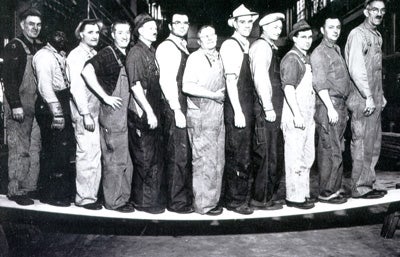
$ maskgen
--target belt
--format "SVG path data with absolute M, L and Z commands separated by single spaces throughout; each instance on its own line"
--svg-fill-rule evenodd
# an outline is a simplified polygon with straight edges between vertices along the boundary
M 337 95 L 330 95 L 330 97 L 341 99 L 345 101 L 349 98 L 347 96 Z

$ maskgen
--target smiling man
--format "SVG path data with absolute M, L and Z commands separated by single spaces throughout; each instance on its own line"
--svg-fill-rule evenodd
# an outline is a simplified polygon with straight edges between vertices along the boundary
M 251 11 L 242 4 L 234 10 L 227 24 L 235 30 L 231 38 L 224 41 L 220 50 L 221 56 L 224 66 L 226 79 L 227 97 L 224 108 L 227 139 L 225 151 L 226 152 L 225 179 L 225 190 L 224 203 L 228 210 L 243 214 L 251 214 L 253 210 L 249 208 L 247 198 L 249 185 L 248 185 L 251 173 L 251 143 L 254 126 L 254 116 L 253 112 L 254 96 L 254 87 L 251 75 L 249 61 L 249 44 L 248 38 L 252 30 L 253 24 L 259 15 Z
M 282 168 L 282 149 L 283 142 L 280 127 L 284 95 L 281 87 L 280 72 L 280 58 L 277 53 L 278 49 L 274 42 L 280 37 L 285 17 L 283 13 L 271 13 L 264 16 L 259 22 L 262 32 L 261 36 L 251 45 L 249 53 L 251 70 L 257 95 L 257 99 L 254 103 L 255 117 L 255 134 L 253 138 L 253 161 L 255 178 L 252 188 L 252 199 L 250 204 L 253 209 L 268 210 L 280 209 L 283 205 L 273 203 L 272 199 L 278 188 L 282 174 L 277 168 Z
M 347 202 L 340 193 L 343 170 L 342 152 L 344 151 L 344 134 L 346 127 L 348 116 L 348 111 L 346 105 L 346 101 L 350 92 L 350 79 L 345 61 L 341 54 L 339 46 L 336 43 L 340 35 L 341 29 L 341 22 L 337 16 L 333 15 L 327 15 L 324 22 L 320 30 L 323 36 L 322 42 L 316 47 L 311 56 L 311 63 L 313 71 L 313 85 L 315 90 L 319 96 L 316 103 L 316 112 L 315 119 L 317 127 L 318 137 L 318 149 L 317 154 L 318 162 L 318 169 L 320 178 L 319 183 L 319 201 L 334 204 L 339 204 Z
M 32 60 L 33 56 L 43 45 L 38 39 L 42 27 L 41 18 L 41 13 L 35 9 L 28 9 L 20 14 L 20 24 L 23 34 L 12 40 L 6 46 L 4 50 L 4 66 L 3 74 L 5 93 L 4 104 L 7 129 L 8 163 L 9 182 L 7 195 L 9 199 L 21 205 L 29 205 L 35 203 L 29 197 L 37 188 L 37 183 L 39 171 L 40 131 L 35 118 L 35 102 L 37 97 L 35 77 L 32 68 Z
M 70 90 L 72 97 L 71 104 L 71 112 L 76 141 L 77 145 L 76 150 L 76 192 L 75 203 L 79 206 L 85 206 L 90 209 L 98 209 L 100 205 L 96 204 L 101 175 L 101 165 L 100 161 L 101 155 L 98 116 L 100 103 L 96 96 L 87 88 L 81 73 L 85 63 L 97 53 L 94 48 L 99 42 L 100 29 L 102 28 L 102 24 L 99 20 L 91 19 L 85 19 L 79 23 L 75 31 L 76 38 L 80 40 L 79 45 L 71 51 L 67 58 L 67 66 L 70 78 Z
M 200 49 L 190 55 L 186 67 L 183 79 L 183 91 L 189 95 L 188 99 L 187 122 L 189 137 L 192 149 L 193 157 L 193 183 L 194 205 L 196 212 L 201 214 L 218 215 L 222 213 L 222 207 L 218 205 L 221 192 L 222 178 L 225 161 L 225 131 L 223 109 L 225 82 L 222 61 L 216 48 L 217 42 L 217 36 L 213 27 L 209 25 L 205 25 L 199 29 L 198 33 L 199 39 Z
M 139 14 L 135 19 L 135 25 L 134 34 L 138 37 L 138 41 L 129 52 L 126 62 L 127 71 L 129 80 L 129 87 L 132 92 L 130 98 L 128 114 L 129 138 L 129 147 L 134 167 L 132 191 L 132 201 L 136 209 L 142 211 L 155 214 L 164 212 L 165 208 L 165 192 L 162 191 L 162 185 L 164 176 L 163 164 L 162 139 L 160 122 L 161 104 L 161 89 L 159 83 L 159 71 L 155 57 L 155 48 L 151 45 L 156 41 L 158 32 L 156 21 L 152 17 L 147 14 Z
M 378 198 L 382 197 L 386 194 L 386 190 L 379 190 L 374 188 L 375 178 L 375 167 L 379 158 L 381 146 L 381 113 L 386 104 L 386 100 L 383 94 L 382 83 L 382 37 L 377 28 L 382 22 L 386 12 L 384 0 L 367 0 L 365 3 L 365 8 L 363 12 L 365 16 L 364 22 L 350 32 L 347 41 L 345 49 L 345 56 L 350 75 L 355 87 L 348 101 L 350 110 L 352 114 L 351 120 L 352 134 L 351 153 L 353 161 L 352 178 L 352 196 L 356 198 Z
M 168 38 L 159 45 L 156 52 L 156 58 L 160 68 L 160 84 L 164 99 L 164 103 L 162 115 L 162 125 L 165 149 L 165 166 L 168 190 L 167 195 L 167 208 L 171 211 L 182 213 L 190 213 L 194 211 L 192 204 L 192 194 L 190 149 L 186 125 L 186 121 L 187 101 L 186 97 L 182 92 L 182 81 L 184 70 L 189 53 L 186 46 L 187 42 L 185 39 L 189 29 L 189 20 L 185 11 L 178 10 L 171 14 L 168 25 L 170 32 Z
M 95 92 L 101 103 L 99 115 L 100 137 L 102 159 L 103 189 L 105 204 L 105 208 L 121 212 L 134 212 L 133 207 L 128 203 L 130 198 L 132 174 L 132 165 L 128 149 L 127 110 L 129 95 L 129 87 L 124 64 L 126 57 L 126 50 L 130 42 L 131 37 L 130 24 L 126 21 L 116 21 L 111 26 L 111 35 L 115 44 L 104 48 L 88 61 L 82 72 L 82 74 L 88 86 Z M 95 209 L 101 209 L 101 205 L 95 203 L 91 205 L 83 205 L 83 207 Z
M 285 96 L 285 100 L 283 105 L 281 126 L 284 137 L 284 149 L 286 180 L 286 203 L 288 207 L 294 207 L 304 209 L 314 208 L 314 203 L 309 201 L 310 196 L 309 177 L 310 169 L 314 161 L 315 153 L 314 141 L 315 127 L 314 117 L 315 109 L 315 94 L 312 85 L 312 75 L 310 61 L 307 52 L 310 48 L 312 43 L 312 29 L 304 19 L 293 25 L 293 29 L 289 34 L 289 38 L 294 41 L 294 46 L 283 58 L 281 64 L 281 78 Z

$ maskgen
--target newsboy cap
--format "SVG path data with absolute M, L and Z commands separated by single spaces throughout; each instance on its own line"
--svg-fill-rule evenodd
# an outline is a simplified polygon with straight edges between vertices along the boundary
M 138 36 L 139 35 L 138 32 L 139 28 L 140 28 L 146 23 L 150 21 L 155 21 L 155 19 L 148 14 L 146 13 L 142 13 L 138 15 L 137 15 L 134 20 L 134 26 L 135 26 L 133 31 L 134 35 Z
M 293 27 L 292 31 L 288 34 L 289 39 L 293 40 L 293 36 L 298 32 L 307 30 L 311 30 L 312 29 L 310 25 L 304 20 L 300 20 L 300 21 L 294 24 Z
M 268 13 L 270 14 L 266 14 L 259 22 L 259 26 L 263 26 L 269 24 L 278 20 L 280 20 L 284 21 L 285 19 L 285 15 L 282 13 Z

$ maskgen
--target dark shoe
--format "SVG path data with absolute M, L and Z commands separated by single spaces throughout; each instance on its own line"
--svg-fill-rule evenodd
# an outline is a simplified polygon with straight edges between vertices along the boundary
M 315 206 L 314 203 L 308 202 L 308 201 L 297 203 L 299 202 L 293 202 L 286 200 L 286 205 L 289 207 L 293 207 L 301 209 L 310 209 L 314 207 Z
M 315 197 L 310 197 L 312 198 L 306 198 L 306 201 L 309 203 L 314 203 L 318 202 L 319 199 Z
M 380 192 L 380 191 L 373 190 L 363 195 L 355 197 L 353 195 L 353 198 L 360 199 L 360 198 L 363 199 L 374 199 L 383 198 L 384 196 L 385 195 Z
M 253 200 L 251 200 L 250 204 L 250 208 L 252 208 L 254 210 L 275 210 L 282 209 L 283 207 L 281 204 L 272 202 L 272 201 L 264 203 Z
M 373 189 L 373 191 L 377 192 L 383 195 L 386 195 L 387 194 L 387 190 L 381 189 Z
M 136 210 L 152 214 L 160 214 L 165 212 L 165 208 L 161 207 L 143 207 L 135 206 L 135 208 Z
M 49 205 L 60 207 L 69 207 L 71 205 L 70 201 L 66 199 L 64 200 L 47 199 L 44 201 L 41 200 L 41 202 L 45 203 Z
M 242 204 L 244 205 L 241 205 L 237 207 L 225 207 L 229 210 L 240 214 L 246 215 L 249 215 L 253 213 L 253 209 L 246 205 L 246 204 Z
M 325 199 L 319 198 L 319 201 L 323 203 L 336 204 L 342 204 L 347 202 L 347 199 L 340 195 L 338 195 L 338 196 L 327 199 Z
M 195 210 L 193 206 L 188 206 L 184 207 L 178 210 L 176 210 L 168 208 L 168 211 L 177 213 L 182 214 L 187 214 L 195 212 Z
M 223 210 L 224 209 L 220 206 L 217 206 L 215 207 L 206 213 L 207 215 L 216 216 L 222 214 Z
M 126 204 L 115 209 L 112 210 L 117 211 L 123 213 L 131 213 L 135 211 L 135 209 L 132 205 L 127 203 L 128 204 Z
M 24 206 L 33 205 L 34 203 L 34 201 L 27 196 L 25 195 L 15 195 L 13 196 L 7 196 L 9 200 L 14 201 L 19 205 Z
M 76 206 L 80 207 L 90 210 L 100 210 L 102 209 L 102 205 L 100 203 L 94 202 L 96 203 L 91 203 L 83 205 L 78 205 Z
M 341 192 L 338 194 L 344 198 L 348 199 L 351 198 L 351 193 L 347 192 Z

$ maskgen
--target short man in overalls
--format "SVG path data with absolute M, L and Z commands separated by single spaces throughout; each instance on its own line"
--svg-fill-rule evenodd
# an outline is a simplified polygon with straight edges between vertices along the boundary
M 200 49 L 190 55 L 188 59 L 183 79 L 183 91 L 189 95 L 187 99 L 188 106 L 187 115 L 187 122 L 189 138 L 192 147 L 193 181 L 194 206 L 196 211 L 201 214 L 217 215 L 222 213 L 222 207 L 218 205 L 220 198 L 225 160 L 225 130 L 223 110 L 223 103 L 225 96 L 225 81 L 222 61 L 216 48 L 217 42 L 217 36 L 213 27 L 209 25 L 205 25 L 199 29 L 198 33 L 199 39 Z
M 100 183 L 101 175 L 101 156 L 98 117 L 99 111 L 99 100 L 87 87 L 81 73 L 85 63 L 97 53 L 94 47 L 98 45 L 100 31 L 102 24 L 99 20 L 93 19 L 85 19 L 79 23 L 75 31 L 76 38 L 80 40 L 79 45 L 71 51 L 67 58 L 67 68 L 70 79 L 70 90 L 72 97 L 70 102 L 73 126 L 74 127 L 76 143 L 76 189 L 75 204 L 78 206 L 83 206 L 89 209 L 98 209 L 100 205 L 96 204 L 97 199 L 97 195 Z
M 283 105 L 281 126 L 284 137 L 284 149 L 286 180 L 286 206 L 304 209 L 314 208 L 314 203 L 309 202 L 310 192 L 309 184 L 310 176 L 310 169 L 314 161 L 315 153 L 314 139 L 315 131 L 314 112 L 315 114 L 315 94 L 312 85 L 312 75 L 310 61 L 307 52 L 311 46 L 312 42 L 312 30 L 305 20 L 301 20 L 293 26 L 293 30 L 289 34 L 289 38 L 294 41 L 294 46 L 283 58 L 281 64 L 281 78 L 285 96 L 285 100 Z
M 133 207 L 129 202 L 131 190 L 132 172 L 132 164 L 128 149 L 127 109 L 129 96 L 129 91 L 128 82 L 124 65 L 126 57 L 126 49 L 129 44 L 131 37 L 130 24 L 125 21 L 116 21 L 111 26 L 111 33 L 114 43 L 112 46 L 108 46 L 99 51 L 94 57 L 89 60 L 82 71 L 82 75 L 88 86 L 94 91 L 101 101 L 99 115 L 100 136 L 102 159 L 104 204 L 107 209 L 128 213 L 134 211 Z M 92 204 L 91 209 L 102 209 L 98 204 Z
M 386 12 L 384 0 L 367 0 L 363 12 L 366 18 L 363 23 L 358 26 L 351 31 L 348 37 L 345 49 L 345 56 L 350 75 L 355 86 L 348 100 L 351 113 L 352 140 L 351 145 L 352 162 L 353 166 L 352 171 L 352 197 L 357 198 L 378 198 L 382 197 L 386 194 L 386 190 L 379 190 L 374 188 L 374 184 L 376 179 L 375 172 L 375 168 L 380 154 L 382 133 L 381 128 L 381 113 L 386 103 L 382 88 L 382 37 L 377 28 L 382 22 Z
M 41 162 L 41 169 L 39 178 L 40 198 L 41 202 L 62 207 L 70 206 L 70 199 L 72 195 L 72 176 L 74 168 L 71 163 L 71 159 L 75 156 L 75 143 L 69 102 L 70 100 L 69 81 L 66 73 L 66 64 L 65 49 L 67 41 L 65 33 L 61 31 L 53 31 L 49 36 L 47 45 L 37 52 L 33 58 L 33 66 L 36 75 L 39 94 L 36 103 L 36 116 L 41 132 L 42 143 Z
M 155 58 L 155 49 L 151 44 L 157 40 L 157 25 L 154 19 L 147 14 L 139 14 L 135 19 L 135 25 L 134 34 L 138 37 L 138 41 L 132 48 L 127 56 L 126 65 L 129 82 L 129 87 L 132 91 L 129 102 L 128 118 L 129 136 L 129 146 L 134 168 L 132 190 L 132 201 L 136 209 L 142 211 L 155 214 L 164 212 L 165 208 L 165 193 L 162 189 L 164 174 L 163 165 L 162 138 L 160 122 L 161 106 L 161 89 L 159 83 L 159 70 Z
M 257 94 L 254 104 L 255 115 L 256 119 L 255 124 L 255 133 L 253 139 L 253 149 L 254 183 L 252 187 L 252 194 L 250 205 L 253 209 L 266 210 L 281 209 L 282 205 L 272 201 L 274 194 L 276 194 L 281 179 L 283 167 L 283 143 L 282 134 L 280 127 L 284 95 L 281 87 L 280 72 L 280 59 L 277 53 L 278 49 L 274 42 L 279 38 L 282 31 L 283 23 L 285 16 L 281 13 L 272 13 L 264 16 L 259 22 L 262 32 L 261 36 L 251 46 L 249 52 L 251 70 L 254 83 Z
M 160 70 L 160 84 L 162 91 L 164 100 L 164 104 L 162 116 L 162 125 L 165 149 L 165 167 L 167 183 L 167 207 L 169 211 L 180 213 L 190 213 L 195 211 L 192 205 L 191 156 L 190 148 L 186 126 L 186 119 L 187 101 L 186 97 L 182 92 L 182 79 L 186 63 L 189 53 L 186 46 L 187 42 L 185 38 L 188 32 L 189 26 L 189 20 L 185 11 L 177 10 L 171 14 L 169 23 L 170 35 L 158 47 L 156 53 L 156 57 Z
M 348 116 L 348 112 L 346 102 L 350 92 L 350 79 L 345 61 L 341 54 L 339 46 L 336 43 L 340 35 L 341 29 L 341 23 L 338 17 L 330 14 L 325 19 L 324 24 L 320 27 L 323 38 L 320 44 L 316 47 L 311 56 L 311 63 L 313 71 L 313 87 L 319 96 L 316 102 L 316 111 L 315 118 L 318 135 L 318 152 L 317 150 L 319 181 L 319 201 L 334 204 L 346 203 L 346 199 L 340 193 L 343 171 L 343 162 L 342 153 L 344 150 L 344 134 L 346 127 Z
M 41 29 L 41 13 L 35 9 L 28 9 L 20 14 L 20 24 L 22 31 L 22 35 L 10 41 L 6 46 L 4 50 L 4 67 L 3 74 L 5 94 L 4 104 L 5 114 L 5 121 L 7 128 L 8 160 L 8 172 L 9 180 L 7 196 L 10 199 L 21 205 L 30 205 L 34 203 L 29 197 L 37 188 L 37 183 L 39 172 L 39 154 L 41 146 L 40 137 L 40 130 L 35 118 L 35 102 L 37 97 L 35 77 L 32 68 L 32 60 L 33 56 L 43 45 L 38 39 Z
M 249 59 L 248 53 L 250 44 L 247 38 L 250 36 L 254 21 L 258 18 L 258 14 L 251 11 L 242 4 L 234 10 L 227 24 L 235 29 L 232 37 L 223 42 L 220 51 L 225 70 L 227 93 L 224 110 L 225 114 L 226 136 L 226 161 L 224 179 L 225 186 L 224 193 L 224 203 L 227 209 L 242 214 L 250 214 L 254 211 L 248 206 L 247 198 L 249 190 L 249 182 L 251 174 L 251 154 L 252 138 L 254 127 L 254 96 L 255 92 L 250 70 Z

